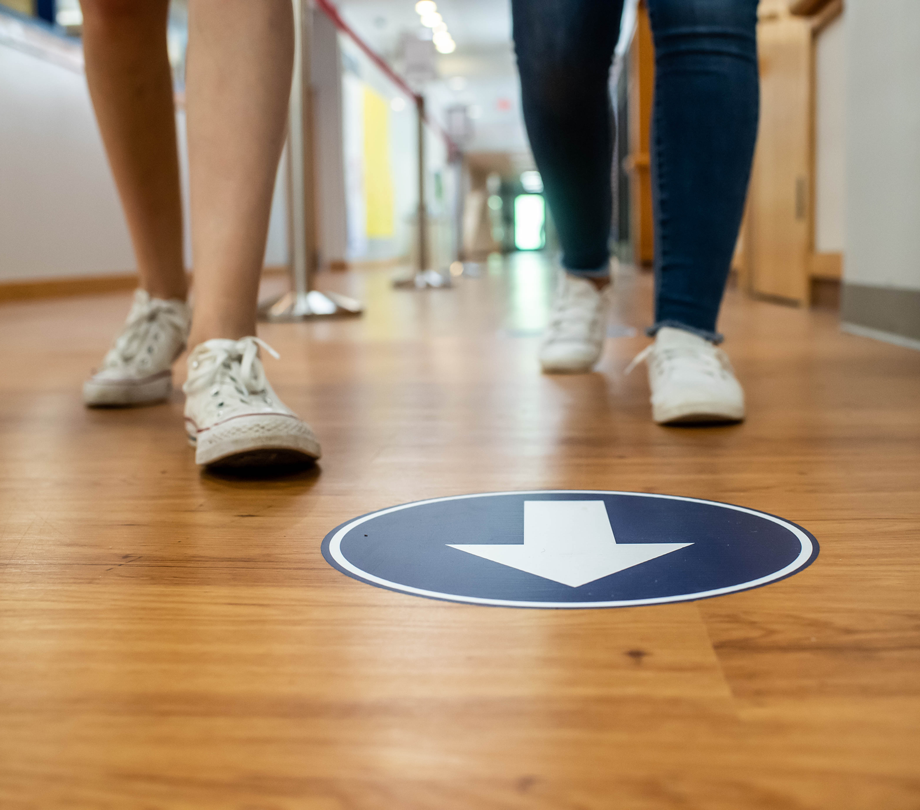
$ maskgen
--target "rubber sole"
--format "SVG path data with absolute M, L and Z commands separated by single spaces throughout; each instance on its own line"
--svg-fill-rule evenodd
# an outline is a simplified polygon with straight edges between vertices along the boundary
M 550 374 L 580 374 L 592 372 L 600 360 L 603 351 L 598 351 L 595 355 L 580 362 L 577 362 L 539 358 L 540 365 L 543 373 Z
M 83 397 L 86 407 L 126 407 L 153 404 L 164 401 L 169 397 L 172 390 L 172 373 L 168 371 L 140 381 L 104 381 L 87 380 L 83 387 Z
M 190 444 L 196 448 L 196 463 L 202 466 L 255 467 L 290 465 L 318 460 L 321 456 L 321 447 L 309 427 L 298 418 L 281 414 L 269 415 L 260 415 L 234 417 L 199 432 L 191 422 L 187 420 L 187 430 Z
M 686 403 L 668 408 L 653 407 L 653 419 L 657 424 L 668 425 L 695 424 L 724 424 L 737 423 L 743 421 L 745 417 L 744 407 L 735 407 L 709 402 L 699 402 L 697 403 Z

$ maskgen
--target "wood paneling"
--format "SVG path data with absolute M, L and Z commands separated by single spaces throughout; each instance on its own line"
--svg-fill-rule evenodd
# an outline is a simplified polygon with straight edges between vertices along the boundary
M 637 23 L 629 54 L 629 156 L 624 167 L 630 176 L 630 227 L 634 259 L 638 264 L 649 265 L 654 261 L 654 223 L 651 182 L 650 141 L 655 74 L 654 57 L 654 47 L 646 5 L 641 1 L 637 11 Z
M 389 272 L 326 274 L 320 283 L 368 302 L 363 319 L 263 326 L 261 334 L 283 357 L 265 362 L 278 393 L 314 425 L 326 451 L 320 467 L 277 479 L 199 473 L 183 433 L 181 395 L 158 407 L 88 412 L 80 402 L 80 383 L 104 352 L 129 305 L 128 295 L 8 303 L 0 311 L 0 600 L 0 806 L 5 810 L 224 810 L 229 807 L 298 810 L 914 810 L 920 806 L 920 498 L 920 353 L 840 333 L 834 316 L 757 302 L 729 290 L 720 327 L 749 398 L 749 420 L 734 428 L 664 428 L 651 423 L 644 374 L 623 375 L 624 366 L 648 341 L 640 335 L 611 340 L 597 374 L 541 377 L 535 357 L 549 294 L 551 262 L 530 253 L 446 291 L 392 291 Z M 486 608 L 437 602 L 373 588 L 344 577 L 324 563 L 319 542 L 333 526 L 377 508 L 423 498 L 480 491 L 562 487 L 661 492 L 742 504 L 800 523 L 820 539 L 822 556 L 804 573 L 761 589 L 695 603 L 621 610 L 551 611 Z M 641 327 L 651 320 L 650 278 L 620 273 L 614 305 L 617 323 Z

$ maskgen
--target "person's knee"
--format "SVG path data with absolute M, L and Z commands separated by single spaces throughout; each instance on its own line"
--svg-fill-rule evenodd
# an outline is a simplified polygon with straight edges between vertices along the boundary
M 755 33 L 757 0 L 652 0 L 649 5 L 649 11 L 655 29 L 660 32 L 696 30 L 714 33 L 721 31 L 728 33 Z
M 568 112 L 582 107 L 587 100 L 598 93 L 606 94 L 610 65 L 600 54 L 585 53 L 579 54 L 546 48 L 524 58 L 519 55 L 518 63 L 523 97 L 530 107 L 539 106 L 545 113 L 565 116 Z

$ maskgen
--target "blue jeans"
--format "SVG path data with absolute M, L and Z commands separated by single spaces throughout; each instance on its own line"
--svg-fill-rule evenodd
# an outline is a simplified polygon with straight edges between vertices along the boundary
M 716 321 L 743 212 L 758 124 L 759 88 L 755 32 L 757 0 L 647 0 L 655 47 L 655 83 L 651 152 L 655 240 L 656 313 L 650 335 L 663 326 L 677 326 L 717 342 Z M 608 80 L 614 50 L 618 37 L 623 0 L 512 0 L 515 42 L 522 87 L 523 110 L 529 138 L 563 248 L 562 267 L 575 275 L 600 277 L 608 273 L 612 199 L 611 179 L 614 135 Z

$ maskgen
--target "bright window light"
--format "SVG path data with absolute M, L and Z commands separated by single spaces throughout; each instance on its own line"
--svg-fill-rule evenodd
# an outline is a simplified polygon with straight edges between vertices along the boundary
M 415 9 L 418 14 L 422 15 L 434 13 L 437 11 L 437 4 L 432 0 L 420 0 L 415 4 Z
M 514 235 L 515 247 L 519 250 L 541 250 L 545 245 L 545 201 L 541 195 L 533 194 L 525 194 L 516 196 L 514 204 Z
M 82 26 L 83 20 L 82 9 L 78 8 L 62 9 L 57 11 L 55 16 L 57 24 L 65 28 Z
M 534 170 L 530 170 L 522 173 L 520 177 L 521 184 L 525 192 L 532 193 L 539 193 L 543 192 L 544 188 L 541 176 L 539 172 Z

